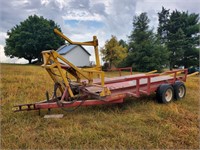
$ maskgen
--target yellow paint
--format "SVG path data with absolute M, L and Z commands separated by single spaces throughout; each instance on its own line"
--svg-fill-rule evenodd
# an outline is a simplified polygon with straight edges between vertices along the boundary
M 98 86 L 101 86 L 103 90 L 102 91 L 100 94 L 100 96 L 104 96 L 109 95 L 111 94 L 110 90 L 106 87 L 104 87 L 105 81 L 104 82 L 105 75 L 103 71 L 101 71 L 97 70 L 97 67 L 93 68 L 80 69 L 71 63 L 63 57 L 53 50 L 47 50 L 49 51 L 44 51 L 42 52 L 44 63 L 42 66 L 43 67 L 46 69 L 52 79 L 56 84 L 58 81 L 61 85 L 59 88 L 62 94 L 66 87 L 68 88 L 68 92 L 70 96 L 70 97 L 74 97 L 74 96 L 68 81 L 66 77 L 65 70 L 61 68 L 61 65 L 58 59 L 62 60 L 65 64 L 69 66 L 75 71 L 76 75 L 72 75 L 78 80 L 76 81 L 80 83 L 81 76 L 89 81 L 88 82 L 87 84 L 92 85 L 93 85 L 94 74 L 97 74 L 101 79 L 101 85 Z M 59 82 L 55 72 L 54 69 L 58 69 L 56 70 L 60 73 L 58 75 L 60 76 L 63 82 Z M 64 85 L 63 83 L 64 81 Z
M 59 31 L 60 30 L 54 29 L 54 32 L 61 37 L 67 41 L 71 44 L 80 45 L 90 46 L 94 46 L 95 56 L 96 61 L 96 65 L 95 69 L 97 70 L 101 70 L 100 59 L 99 59 L 98 44 L 98 40 L 96 36 L 93 36 L 93 41 L 81 42 L 74 42 L 71 40 L 66 36 Z
M 148 72 L 145 74 L 151 74 L 157 72 L 157 70 L 153 70 L 153 71 Z
M 65 85 L 68 89 L 69 94 L 72 98 L 74 95 L 71 89 L 68 81 L 66 77 L 65 76 L 64 71 L 63 71 L 59 62 L 57 59 L 57 54 L 56 53 L 52 53 L 53 55 L 52 54 L 55 63 L 60 74 L 65 84 Z
M 181 71 L 177 72 L 176 73 L 176 75 L 178 75 L 182 73 Z M 168 74 L 168 75 L 173 76 L 175 75 L 175 73 L 170 73 L 172 74 Z
M 199 72 L 195 72 L 186 76 L 189 77 L 194 76 L 198 74 L 199 74 Z

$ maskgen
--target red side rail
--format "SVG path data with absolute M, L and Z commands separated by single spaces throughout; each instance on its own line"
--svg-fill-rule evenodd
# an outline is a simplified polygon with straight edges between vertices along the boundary
M 186 82 L 188 71 L 188 69 L 179 69 L 177 70 L 167 71 L 163 73 L 159 74 L 162 75 L 166 75 L 173 74 L 174 79 L 174 83 L 176 80 L 181 80 L 185 82 Z M 178 76 L 178 72 L 183 73 L 184 73 L 184 76 Z
M 181 69 L 183 70 L 178 70 L 168 71 L 164 73 L 160 74 L 154 74 L 139 76 L 128 78 L 115 80 L 113 81 L 107 81 L 105 82 L 105 86 L 109 87 L 111 91 L 112 94 L 115 94 L 126 93 L 130 95 L 135 97 L 139 97 L 141 93 L 143 94 L 150 95 L 151 92 L 155 92 L 160 85 L 163 84 L 167 83 L 170 84 L 174 84 L 176 80 L 186 81 L 187 75 L 187 69 Z M 184 75 L 178 77 L 178 72 L 182 73 L 183 71 Z M 132 81 L 136 83 L 134 84 L 133 84 L 129 86 L 126 86 Z M 168 74 L 172 75 L 167 77 L 162 77 L 162 75 L 170 75 Z M 146 79 L 145 82 L 141 82 L 141 79 Z M 158 77 L 157 79 L 156 79 L 153 77 Z M 154 78 L 153 81 L 152 78 Z M 129 80 L 130 82 L 128 82 Z
M 115 93 L 116 95 L 116 93 L 120 94 L 120 92 L 123 93 L 125 92 L 126 94 L 136 97 L 140 97 L 140 93 L 148 95 L 152 92 L 152 87 L 151 89 L 152 83 L 151 78 L 159 76 L 159 74 L 152 74 L 148 75 L 145 75 L 131 78 L 120 80 L 114 81 L 110 81 L 106 82 L 107 86 L 120 82 L 121 82 L 121 84 L 125 86 L 127 83 L 127 81 L 134 81 L 137 83 L 131 87 L 130 87 L 124 88 L 126 87 L 119 89 L 112 89 L 111 87 L 111 93 Z M 144 86 L 140 83 L 141 79 L 147 79 L 147 81 Z
M 129 70 L 130 71 L 130 75 L 132 75 L 132 67 L 126 67 L 122 68 L 116 68 L 108 70 L 110 71 L 119 71 L 119 75 L 121 76 L 121 71 L 124 70 Z
M 87 99 L 82 98 L 82 100 L 73 101 L 69 101 L 69 102 L 62 101 L 66 95 L 65 91 L 61 97 L 61 101 L 57 102 L 53 101 L 37 102 L 39 103 L 31 104 L 17 105 L 16 107 L 20 108 L 16 111 L 31 110 L 36 110 L 52 108 L 56 108 L 65 107 L 65 108 L 72 107 L 87 106 L 104 104 L 121 103 L 122 103 L 125 97 L 130 95 L 134 97 L 140 97 L 140 94 L 144 94 L 148 95 L 152 92 L 155 92 L 160 85 L 165 83 L 172 84 L 176 81 L 179 80 L 186 81 L 187 75 L 187 69 L 180 69 L 182 70 L 178 70 L 168 71 L 164 73 L 160 74 L 153 74 L 137 76 L 111 81 L 107 81 L 105 82 L 105 86 L 109 88 L 111 91 L 111 95 L 103 98 L 97 99 Z M 182 72 L 185 74 L 181 76 L 178 76 L 178 72 Z M 170 74 L 172 76 L 166 76 L 162 77 L 162 75 L 168 75 Z M 128 82 L 129 83 L 131 84 L 127 86 Z M 144 81 L 145 78 L 145 83 Z

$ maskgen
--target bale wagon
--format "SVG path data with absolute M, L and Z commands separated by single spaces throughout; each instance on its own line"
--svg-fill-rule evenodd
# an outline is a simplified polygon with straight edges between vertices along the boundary
M 182 69 L 170 71 L 158 74 L 139 74 L 116 77 L 109 78 L 105 77 L 104 73 L 101 69 L 99 57 L 98 46 L 98 40 L 96 36 L 94 36 L 92 41 L 82 42 L 74 42 L 60 32 L 56 29 L 53 31 L 71 44 L 90 46 L 94 47 L 96 62 L 96 66 L 92 68 L 79 68 L 74 65 L 60 55 L 54 50 L 46 50 L 42 52 L 44 62 L 42 66 L 47 72 L 50 76 L 54 83 L 53 92 L 50 98 L 49 92 L 46 92 L 46 100 L 34 103 L 25 104 L 21 104 L 14 106 L 16 108 L 15 112 L 24 111 L 36 110 L 47 109 L 49 110 L 55 108 L 70 108 L 72 107 L 76 109 L 80 106 L 89 106 L 105 104 L 122 103 L 126 97 L 139 97 L 142 95 L 149 95 L 152 93 L 156 93 L 156 97 L 159 103 L 168 103 L 175 99 L 181 99 L 185 96 L 186 92 L 186 88 L 184 84 L 186 80 L 187 76 L 187 69 Z M 72 81 L 69 77 L 69 75 L 74 77 Z M 63 63 L 59 63 L 62 61 Z

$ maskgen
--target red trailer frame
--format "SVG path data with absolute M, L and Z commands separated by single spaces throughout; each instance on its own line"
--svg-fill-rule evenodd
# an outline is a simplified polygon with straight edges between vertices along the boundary
M 84 106 L 88 106 L 105 104 L 122 103 L 124 102 L 124 98 L 129 97 L 139 97 L 142 95 L 149 95 L 152 93 L 157 92 L 157 91 L 159 87 L 160 86 L 164 84 L 174 85 L 176 81 L 184 81 L 185 83 L 187 76 L 187 69 L 180 69 L 182 70 L 178 70 L 168 71 L 161 74 L 140 74 L 124 76 L 120 77 L 108 78 L 105 79 L 105 87 L 106 87 L 111 91 L 111 95 L 103 97 L 99 97 L 97 93 L 99 93 L 100 92 L 102 87 L 97 85 L 100 85 L 101 83 L 98 78 L 95 80 L 93 85 L 82 87 L 80 90 L 84 93 L 83 96 L 79 97 L 79 101 L 78 99 L 69 101 L 63 101 L 64 97 L 67 97 L 68 92 L 63 92 L 63 94 L 59 97 L 54 98 L 54 99 L 43 101 L 35 103 L 29 104 L 16 105 L 15 107 L 19 108 L 14 112 L 23 111 L 38 110 L 43 109 L 62 108 L 66 108 Z M 181 71 L 181 76 L 176 75 L 179 73 L 179 75 Z M 93 96 L 92 100 L 90 96 L 91 95 Z M 95 95 L 97 97 L 94 99 Z

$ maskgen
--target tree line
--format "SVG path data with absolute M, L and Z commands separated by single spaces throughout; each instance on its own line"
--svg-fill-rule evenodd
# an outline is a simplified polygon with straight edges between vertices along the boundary
M 162 8 L 161 12 L 158 12 L 158 20 L 159 22 L 156 34 L 149 26 L 150 20 L 148 17 L 147 13 L 144 12 L 137 16 L 134 16 L 133 21 L 133 28 L 127 42 L 123 40 L 118 41 L 116 37 L 112 36 L 110 40 L 107 40 L 103 48 L 101 48 L 101 52 L 103 56 L 103 59 L 109 67 L 113 66 L 118 67 L 124 67 L 131 66 L 134 70 L 141 71 L 148 71 L 156 69 L 160 71 L 164 68 L 169 67 L 170 69 L 178 67 L 183 66 L 187 68 L 191 66 L 198 66 L 199 62 L 199 54 L 200 50 L 198 46 L 199 46 L 200 28 L 199 18 L 199 14 L 198 14 L 175 10 L 170 13 L 170 10 L 163 7 Z
M 149 26 L 150 20 L 148 17 L 147 13 L 144 12 L 137 16 L 134 16 L 132 25 L 133 29 L 128 37 L 128 41 L 120 40 L 118 41 L 116 36 L 111 36 L 111 39 L 107 40 L 105 44 L 101 49 L 102 56 L 104 61 L 107 66 L 124 67 L 131 66 L 134 70 L 141 71 L 147 71 L 156 69 L 160 71 L 164 68 L 168 67 L 171 69 L 180 66 L 184 66 L 185 68 L 198 65 L 199 61 L 199 41 L 200 31 L 199 14 L 185 12 L 181 12 L 177 10 L 170 12 L 170 10 L 163 7 L 162 8 L 161 12 L 158 12 L 158 27 L 156 32 Z M 31 64 L 33 59 L 37 59 L 37 61 L 42 61 L 41 56 L 41 51 L 49 49 L 57 49 L 61 45 L 65 44 L 64 40 L 58 36 L 55 35 L 53 31 L 54 28 L 61 30 L 60 26 L 56 24 L 53 20 L 48 20 L 42 17 L 35 15 L 29 17 L 18 25 L 14 26 L 11 30 L 7 32 L 8 37 L 6 40 L 6 44 L 4 48 L 5 55 L 11 57 L 26 58 Z

